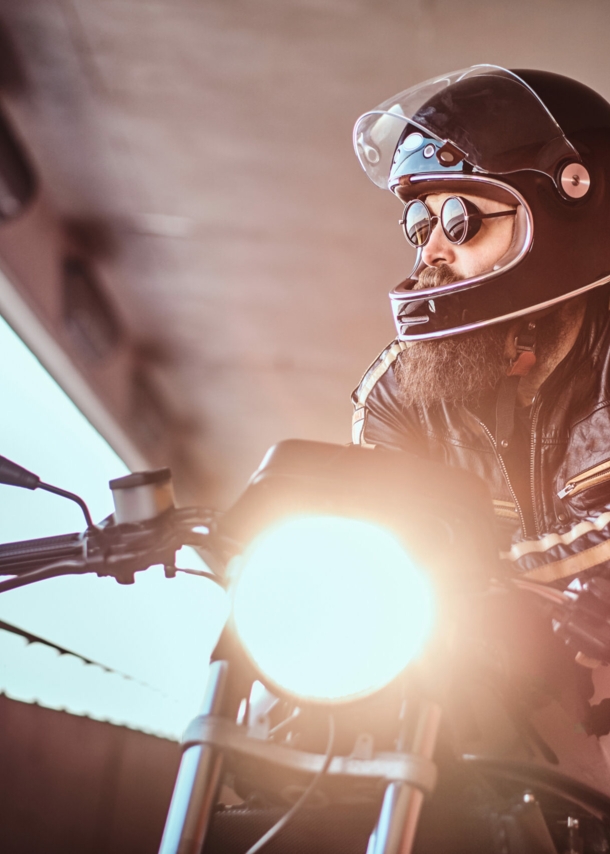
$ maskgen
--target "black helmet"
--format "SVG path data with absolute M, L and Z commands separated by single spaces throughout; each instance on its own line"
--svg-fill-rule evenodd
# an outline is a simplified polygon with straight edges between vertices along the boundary
M 544 309 L 610 281 L 610 105 L 593 90 L 569 78 L 552 73 L 527 70 L 508 70 L 489 65 L 480 65 L 425 82 L 394 97 L 359 118 L 354 129 L 354 145 L 361 165 L 375 184 L 393 191 L 404 203 L 431 193 L 465 193 L 497 199 L 517 210 L 511 249 L 486 273 L 436 288 L 414 289 L 422 265 L 420 249 L 413 272 L 390 295 L 398 335 L 401 340 L 420 340 L 444 337 Z

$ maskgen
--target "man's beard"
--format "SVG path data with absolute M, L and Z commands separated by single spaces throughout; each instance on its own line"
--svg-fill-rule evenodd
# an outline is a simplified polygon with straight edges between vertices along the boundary
M 509 323 L 505 322 L 447 338 L 411 343 L 398 357 L 397 375 L 402 403 L 406 406 L 417 404 L 427 407 L 440 402 L 476 405 L 481 396 L 493 389 L 506 372 L 509 362 L 505 352 Z M 429 267 L 423 270 L 414 289 L 437 287 L 459 280 L 446 264 L 436 268 Z
M 402 403 L 407 407 L 418 403 L 426 407 L 445 401 L 450 404 L 469 404 L 476 407 L 484 395 L 495 388 L 509 367 L 509 358 L 506 351 L 508 333 L 513 321 L 506 321 L 443 339 L 411 343 L 398 357 L 397 375 Z M 560 307 L 536 320 L 536 344 L 537 364 L 552 370 L 557 363 L 563 339 L 581 318 L 585 303 L 582 297 L 563 302 Z M 459 280 L 446 264 L 437 268 L 425 267 L 413 289 L 437 287 Z

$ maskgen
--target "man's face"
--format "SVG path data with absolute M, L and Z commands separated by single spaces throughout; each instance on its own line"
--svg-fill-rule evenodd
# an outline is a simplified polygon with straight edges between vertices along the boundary
M 422 261 L 428 267 L 435 269 L 445 266 L 449 268 L 455 280 L 463 280 L 491 271 L 496 263 L 504 256 L 509 249 L 512 241 L 515 218 L 511 216 L 482 220 L 480 230 L 472 239 L 460 245 L 455 244 L 448 240 L 438 222 L 433 229 L 428 242 L 422 252 Z M 510 205 L 470 194 L 461 194 L 462 197 L 472 202 L 484 214 L 514 209 Z M 434 215 L 439 216 L 444 201 L 454 194 L 440 193 L 426 196 L 425 203 Z M 429 273 L 423 279 L 430 278 Z
M 397 375 L 403 405 L 475 402 L 482 394 L 494 388 L 505 374 L 510 361 L 516 356 L 514 338 L 523 319 L 503 322 L 445 338 L 411 343 L 399 356 Z M 482 220 L 480 231 L 467 243 L 460 245 L 451 244 L 437 224 L 421 254 L 425 266 L 420 273 L 414 289 L 436 287 L 491 271 L 509 249 L 512 241 L 515 216 Z M 586 301 L 582 298 L 565 301 L 557 310 L 537 318 L 537 364 L 527 379 L 536 380 L 537 386 L 572 346 L 582 323 Z M 510 209 L 509 205 L 473 195 L 464 195 L 484 214 Z M 433 215 L 438 215 L 444 201 L 450 194 L 431 194 L 424 199 Z
M 403 403 L 408 406 L 415 404 L 429 405 L 441 402 L 466 402 L 495 387 L 506 371 L 509 361 L 507 349 L 514 325 L 502 323 L 442 339 L 412 343 L 400 356 L 397 374 Z M 422 260 L 426 267 L 421 271 L 415 289 L 435 287 L 489 272 L 509 249 L 512 241 L 515 217 L 509 216 L 482 221 L 480 230 L 472 239 L 459 246 L 448 241 L 438 221 L 422 251 Z M 474 203 L 482 214 L 511 209 L 507 204 L 468 194 L 462 196 Z M 443 202 L 452 194 L 443 193 L 427 195 L 425 201 L 433 215 L 439 216 Z

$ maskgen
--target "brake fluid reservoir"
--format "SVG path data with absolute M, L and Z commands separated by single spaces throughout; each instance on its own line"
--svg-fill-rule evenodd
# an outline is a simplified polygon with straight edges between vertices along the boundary
M 134 473 L 110 481 L 109 486 L 112 491 L 115 509 L 115 519 L 117 524 L 143 522 L 154 518 L 169 509 L 175 506 L 173 485 L 170 468 L 162 468 L 155 470 Z

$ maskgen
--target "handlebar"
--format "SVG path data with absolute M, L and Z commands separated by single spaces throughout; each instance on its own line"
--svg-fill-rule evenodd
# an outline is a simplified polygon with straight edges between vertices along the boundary
M 110 482 L 115 504 L 115 514 L 95 527 L 84 501 L 77 495 L 44 483 L 37 476 L 0 456 L 0 482 L 30 489 L 42 488 L 77 502 L 83 510 L 88 527 L 85 532 L 0 544 L 0 576 L 13 576 L 0 582 L 0 593 L 38 581 L 68 574 L 95 573 L 99 576 L 112 576 L 121 584 L 132 584 L 135 580 L 135 573 L 160 564 L 169 578 L 176 575 L 176 552 L 184 545 L 193 546 L 203 552 L 212 572 L 189 570 L 224 586 L 224 570 L 229 558 L 242 548 L 231 536 L 231 526 L 217 525 L 219 513 L 199 508 L 175 508 L 169 469 L 133 474 Z M 591 660 L 610 661 L 610 580 L 590 579 L 579 593 L 557 589 L 521 578 L 491 582 L 491 589 L 512 587 L 542 598 L 555 609 L 554 629 L 568 643 Z
M 222 569 L 224 562 L 220 556 L 221 549 L 214 550 L 214 512 L 197 508 L 172 508 L 144 522 L 116 524 L 113 517 L 109 517 L 99 526 L 90 527 L 85 532 L 0 544 L 0 576 L 15 576 L 0 583 L 0 593 L 37 581 L 61 575 L 93 572 L 100 576 L 112 576 L 120 583 L 133 584 L 135 573 L 154 565 L 163 565 L 168 576 L 176 575 L 176 552 L 184 545 L 194 546 L 217 559 L 206 561 L 214 564 L 213 568 L 221 571 L 196 573 L 223 584 Z
M 175 565 L 176 553 L 184 544 L 208 551 L 214 570 L 220 568 L 219 574 L 193 571 L 221 583 L 226 561 L 226 547 L 222 548 L 222 538 L 213 533 L 217 516 L 214 511 L 197 508 L 175 508 L 170 469 L 166 468 L 131 474 L 109 482 L 116 511 L 98 526 L 94 525 L 87 505 L 80 496 L 42 481 L 40 477 L 0 455 L 0 483 L 30 490 L 42 489 L 77 503 L 83 512 L 87 525 L 85 532 L 0 544 L 0 575 L 14 576 L 0 584 L 0 593 L 49 577 L 75 573 L 94 572 L 99 576 L 112 576 L 120 583 L 133 583 L 136 572 L 158 564 L 163 565 L 167 576 L 172 577 L 178 571 Z M 209 546 L 215 539 L 217 543 L 216 552 Z
M 0 544 L 0 575 L 20 575 L 40 568 L 52 562 L 67 560 L 75 560 L 83 556 L 84 546 L 84 535 L 80 533 L 73 533 L 64 535 Z

